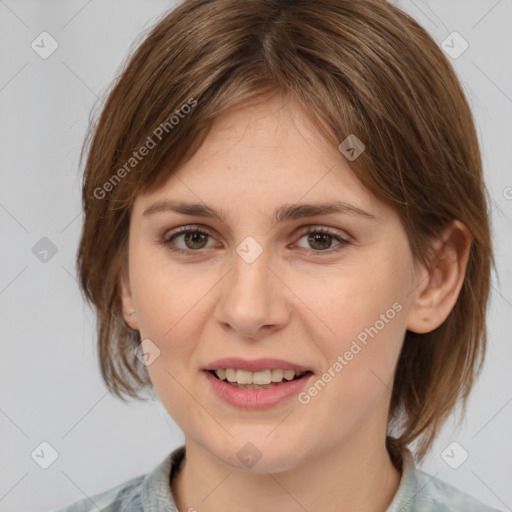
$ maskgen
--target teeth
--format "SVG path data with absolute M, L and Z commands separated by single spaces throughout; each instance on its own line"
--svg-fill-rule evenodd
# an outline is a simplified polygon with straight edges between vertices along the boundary
M 271 378 L 272 382 L 281 382 L 283 379 L 284 371 L 279 369 L 272 369 L 271 372 Z
M 247 373 L 252 373 L 252 384 L 266 385 L 271 383 L 271 370 L 265 370 L 263 371 L 253 372 L 249 372 Z M 238 371 L 237 374 L 238 376 Z
M 295 375 L 295 371 L 291 370 L 284 370 L 283 374 L 284 378 L 284 379 L 288 380 L 288 381 L 293 379 Z
M 278 383 L 284 380 L 289 381 L 301 376 L 306 372 L 295 372 L 294 370 L 270 369 L 254 372 L 246 370 L 229 368 L 215 370 L 217 377 L 222 380 L 226 380 L 231 383 L 245 385 L 257 385 L 266 386 L 272 383 Z
M 236 382 L 236 370 L 232 369 L 225 369 L 226 379 L 230 382 Z M 220 378 L 221 378 L 218 374 L 216 375 Z
M 252 372 L 245 370 L 236 370 L 236 382 L 239 384 L 252 384 Z

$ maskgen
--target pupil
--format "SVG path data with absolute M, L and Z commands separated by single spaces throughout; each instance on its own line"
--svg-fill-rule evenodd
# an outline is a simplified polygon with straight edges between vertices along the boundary
M 329 247 L 331 242 L 332 236 L 324 233 L 315 233 L 317 234 L 312 234 L 309 236 L 309 240 L 310 244 L 314 247 L 316 243 L 321 243 L 319 244 L 323 247 L 319 247 L 324 249 Z
M 186 234 L 187 246 L 189 240 L 192 239 L 192 244 L 204 242 L 206 238 L 204 234 L 197 232 L 193 233 L 190 233 Z M 204 247 L 204 243 L 203 245 L 199 247 L 200 248 Z M 194 246 L 193 248 L 199 248 Z

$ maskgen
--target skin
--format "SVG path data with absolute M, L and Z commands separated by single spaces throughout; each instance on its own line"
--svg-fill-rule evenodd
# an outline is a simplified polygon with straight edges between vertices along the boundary
M 385 448 L 389 402 L 395 367 L 406 329 L 427 333 L 442 323 L 453 307 L 463 281 L 471 236 L 457 220 L 434 241 L 435 255 L 432 272 L 414 262 L 399 215 L 358 183 L 343 155 L 319 136 L 296 105 L 269 98 L 258 104 L 221 117 L 198 152 L 158 190 L 137 196 L 131 214 L 128 267 L 120 281 L 124 311 L 137 310 L 125 320 L 160 349 L 160 355 L 147 367 L 154 387 L 165 408 L 185 434 L 186 460 L 171 486 L 180 512 L 194 507 L 202 511 L 272 510 L 291 511 L 385 511 L 396 492 L 400 477 Z M 251 359 L 273 357 L 304 365 L 314 371 L 313 383 L 346 352 L 357 335 L 374 324 L 397 302 L 402 308 L 306 406 L 294 398 L 265 410 L 244 410 L 224 403 L 213 391 L 202 370 L 209 362 L 228 355 Z M 353 213 L 336 213 L 275 223 L 269 214 L 283 204 L 320 203 L 342 200 L 376 217 L 372 218 Z M 167 211 L 142 215 L 154 202 L 165 199 L 204 203 L 222 213 L 226 222 Z M 236 247 L 250 235 L 264 251 L 250 264 L 237 254 Z M 249 469 L 236 457 L 239 450 L 249 441 L 261 452 L 261 459 Z M 161 241 L 170 238 L 180 226 L 195 226 L 209 236 L 193 240 L 181 234 L 166 245 Z M 329 228 L 335 236 L 310 240 L 304 232 L 305 227 Z M 187 255 L 177 254 L 169 248 L 188 250 Z M 349 242 L 341 245 L 336 236 Z

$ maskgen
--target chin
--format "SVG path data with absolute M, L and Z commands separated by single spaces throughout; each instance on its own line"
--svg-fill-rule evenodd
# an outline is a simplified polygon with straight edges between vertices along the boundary
M 227 446 L 213 447 L 206 445 L 205 448 L 223 463 L 237 470 L 255 473 L 275 473 L 288 471 L 296 467 L 301 461 L 297 459 L 298 451 L 297 446 L 301 446 L 301 443 L 293 443 L 288 446 L 281 443 L 271 442 L 264 437 L 269 433 L 260 435 L 260 437 L 254 436 L 252 441 L 242 441 L 238 439 L 230 439 Z M 249 439 L 252 437 L 245 434 L 244 439 Z

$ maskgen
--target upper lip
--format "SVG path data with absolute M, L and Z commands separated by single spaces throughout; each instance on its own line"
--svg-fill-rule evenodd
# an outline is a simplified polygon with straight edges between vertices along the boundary
M 310 369 L 302 365 L 279 359 L 271 358 L 262 358 L 254 360 L 249 360 L 237 357 L 227 357 L 209 363 L 204 369 L 210 371 L 210 370 L 225 369 L 240 369 L 254 372 L 261 371 L 268 369 L 272 369 L 293 370 L 297 372 L 304 372 L 311 371 Z

